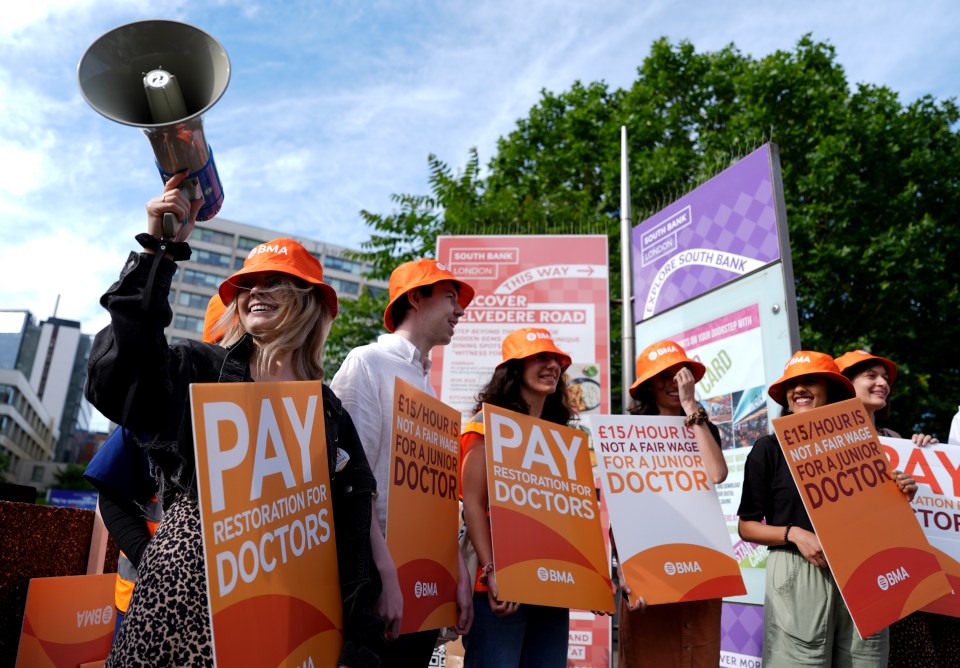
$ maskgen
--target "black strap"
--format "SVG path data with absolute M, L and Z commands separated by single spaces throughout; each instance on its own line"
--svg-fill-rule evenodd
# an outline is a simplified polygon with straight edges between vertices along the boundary
M 141 305 L 142 312 L 147 313 L 150 308 L 155 277 L 160 263 L 167 253 L 171 254 L 175 261 L 188 260 L 192 253 L 189 245 L 185 242 L 177 242 L 163 238 L 159 239 L 147 233 L 140 233 L 135 238 L 144 249 L 154 250 L 155 254 L 151 265 L 146 284 Z
M 335 478 L 339 435 L 339 425 L 342 408 L 340 400 L 324 385 L 322 391 L 324 407 L 324 423 L 326 435 L 329 475 L 331 484 Z
M 143 248 L 156 251 L 160 256 L 170 253 L 174 261 L 182 261 L 189 260 L 192 254 L 189 244 L 186 242 L 176 242 L 171 239 L 155 237 L 147 233 L 140 233 L 135 238 Z

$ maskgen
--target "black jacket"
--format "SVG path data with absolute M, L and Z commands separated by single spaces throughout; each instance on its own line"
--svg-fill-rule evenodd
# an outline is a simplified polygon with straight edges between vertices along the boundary
M 138 433 L 157 434 L 153 440 L 144 444 L 158 476 L 165 507 L 179 494 L 198 495 L 188 386 L 195 382 L 251 382 L 248 362 L 253 341 L 247 336 L 229 348 L 186 340 L 169 347 L 162 330 L 173 318 L 167 298 L 176 263 L 160 258 L 154 268 L 154 255 L 131 253 L 118 281 L 102 296 L 101 303 L 111 314 L 111 324 L 96 335 L 89 359 L 86 396 L 107 418 Z M 384 645 L 383 624 L 372 612 L 381 590 L 380 576 L 373 562 L 369 537 L 372 501 L 377 486 L 353 424 L 334 392 L 323 386 L 323 398 L 334 522 L 344 620 L 344 645 L 339 663 L 348 666 L 379 666 Z M 338 447 L 350 457 L 347 467 L 338 473 L 334 464 Z

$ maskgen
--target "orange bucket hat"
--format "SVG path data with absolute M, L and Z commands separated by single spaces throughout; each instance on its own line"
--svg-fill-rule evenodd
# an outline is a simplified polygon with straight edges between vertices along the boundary
M 797 351 L 785 365 L 783 376 L 771 385 L 768 390 L 768 395 L 782 406 L 786 406 L 786 391 L 784 386 L 787 381 L 791 379 L 809 375 L 815 375 L 820 376 L 841 389 L 849 399 L 855 396 L 855 390 L 849 379 L 842 375 L 832 357 L 823 353 L 812 351 Z
M 538 328 L 522 328 L 508 334 L 502 342 L 502 351 L 503 359 L 497 366 L 498 368 L 511 360 L 521 360 L 544 352 L 558 355 L 561 359 L 561 371 L 565 370 L 570 366 L 572 359 L 568 354 L 560 350 L 554 343 L 550 334 L 546 329 Z
M 336 291 L 329 285 L 323 282 L 323 269 L 321 263 L 298 242 L 288 238 L 278 238 L 259 245 L 252 249 L 244 262 L 244 266 L 219 285 L 219 296 L 224 304 L 230 304 L 235 297 L 238 289 L 237 282 L 241 276 L 270 272 L 282 273 L 296 277 L 319 288 L 324 303 L 334 318 L 339 310 Z
M 226 309 L 218 293 L 216 293 L 209 300 L 204 320 L 202 341 L 208 343 L 218 343 L 223 337 L 225 333 L 223 329 L 216 329 L 216 325 Z
M 445 265 L 433 259 L 423 258 L 402 264 L 394 269 L 390 276 L 389 283 L 389 296 L 390 300 L 384 312 L 383 321 L 388 332 L 393 332 L 395 328 L 392 311 L 395 303 L 401 296 L 416 288 L 423 287 L 445 281 L 450 281 L 458 285 L 458 304 L 465 310 L 472 300 L 475 293 L 474 289 L 468 284 L 455 278 Z
M 706 369 L 704 365 L 688 357 L 683 348 L 678 344 L 669 340 L 663 340 L 650 345 L 641 352 L 636 361 L 636 371 L 637 379 L 629 389 L 630 396 L 636 399 L 639 388 L 646 382 L 661 372 L 677 364 L 686 364 L 693 374 L 696 383 L 704 376 Z
M 878 356 L 872 354 L 867 351 L 858 349 L 858 350 L 847 352 L 834 360 L 841 374 L 842 373 L 854 366 L 863 362 L 873 361 L 884 366 L 889 376 L 889 383 L 892 384 L 896 379 L 898 367 L 895 363 L 888 359 Z

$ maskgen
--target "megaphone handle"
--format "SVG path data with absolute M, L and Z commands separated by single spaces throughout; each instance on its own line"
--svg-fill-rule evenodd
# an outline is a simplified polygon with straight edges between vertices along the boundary
M 174 239 L 179 222 L 175 214 L 167 212 L 169 213 L 164 213 L 162 223 L 164 238 Z
M 199 179 L 195 177 L 184 179 L 177 188 L 186 195 L 189 200 L 203 199 L 203 192 L 199 183 Z M 182 222 L 172 213 L 165 213 L 162 220 L 163 233 L 164 237 L 173 239 L 177 233 L 179 224 L 187 222 L 185 218 Z

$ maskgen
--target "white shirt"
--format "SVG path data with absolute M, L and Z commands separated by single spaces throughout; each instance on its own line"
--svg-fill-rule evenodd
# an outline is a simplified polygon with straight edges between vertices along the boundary
M 383 334 L 375 343 L 355 348 L 349 353 L 330 384 L 354 422 L 370 466 L 376 478 L 378 495 L 375 502 L 381 528 L 385 531 L 390 483 L 390 460 L 395 378 L 399 378 L 432 396 L 436 396 L 429 381 L 430 359 L 424 362 L 418 349 L 408 339 L 396 334 Z
M 948 443 L 953 444 L 960 444 L 960 410 L 953 417 L 949 433 Z

